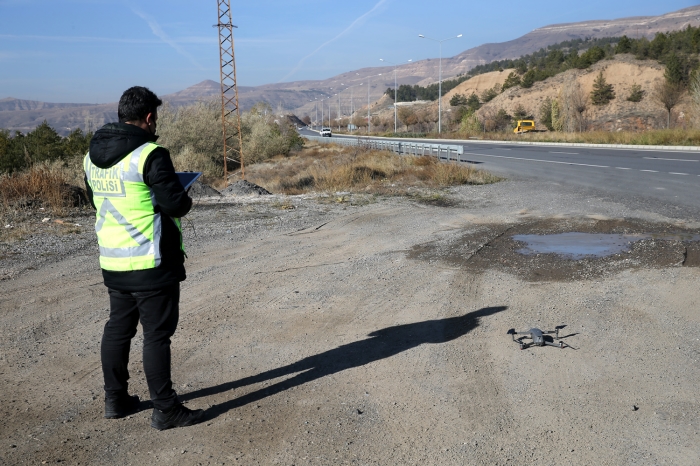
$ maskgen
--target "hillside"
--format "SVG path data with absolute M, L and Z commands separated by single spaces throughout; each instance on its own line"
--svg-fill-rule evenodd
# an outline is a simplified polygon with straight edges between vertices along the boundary
M 591 129 L 603 129 L 612 131 L 625 129 L 640 130 L 664 127 L 666 123 L 666 112 L 652 97 L 654 83 L 663 78 L 664 67 L 656 62 L 648 60 L 640 61 L 629 55 L 618 55 L 612 60 L 603 60 L 584 70 L 572 69 L 544 81 L 535 83 L 530 89 L 524 89 L 519 86 L 508 89 L 486 104 L 477 112 L 480 117 L 502 108 L 512 115 L 518 105 L 522 105 L 527 111 L 535 116 L 539 126 L 539 109 L 543 101 L 547 98 L 555 99 L 566 83 L 577 82 L 586 95 L 590 94 L 595 79 L 602 70 L 608 83 L 613 85 L 617 97 L 607 105 L 600 107 L 589 105 L 585 115 Z M 449 100 L 456 92 L 469 96 L 472 91 L 482 92 L 476 81 L 484 76 L 478 76 L 463 83 L 443 98 L 443 108 L 449 108 Z M 645 92 L 644 98 L 638 103 L 626 101 L 633 83 L 639 84 Z M 673 113 L 682 120 L 687 113 L 687 108 L 681 104 Z M 490 73 L 489 82 L 496 82 L 496 75 L 505 80 L 507 71 Z
M 590 37 L 612 37 L 624 35 L 634 38 L 644 36 L 651 39 L 656 33 L 682 29 L 688 25 L 700 27 L 700 5 L 653 17 L 635 17 L 610 20 L 600 20 L 544 26 L 516 39 L 500 43 L 488 43 L 465 51 L 453 57 L 443 57 L 443 79 L 465 73 L 477 65 L 508 58 L 515 58 L 535 52 L 544 47 L 567 40 Z M 367 84 L 369 76 L 383 75 L 371 79 L 370 100 L 378 100 L 386 88 L 394 85 L 393 66 L 371 67 L 350 71 L 325 79 L 268 84 L 254 87 L 239 86 L 239 104 L 244 111 L 260 101 L 268 102 L 272 107 L 295 113 L 301 117 L 306 114 L 314 116 L 319 101 L 334 95 L 340 90 L 344 115 L 349 113 L 351 92 L 348 87 L 353 85 L 353 108 L 367 102 Z M 62 134 L 66 134 L 78 126 L 84 129 L 95 128 L 116 118 L 116 103 L 104 104 L 59 104 L 7 98 L 0 100 L 0 127 L 25 132 L 34 128 L 45 119 Z M 427 85 L 438 80 L 438 61 L 432 58 L 397 66 L 397 80 L 399 84 L 414 84 Z M 206 80 L 178 92 L 163 96 L 164 100 L 176 106 L 191 104 L 200 99 L 216 96 L 219 91 L 219 85 L 216 81 Z

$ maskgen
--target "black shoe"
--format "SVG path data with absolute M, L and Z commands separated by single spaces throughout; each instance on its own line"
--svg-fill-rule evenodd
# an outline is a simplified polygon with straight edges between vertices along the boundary
M 117 398 L 105 398 L 105 413 L 104 417 L 108 419 L 115 419 L 124 417 L 137 411 L 140 401 L 138 396 L 125 395 Z
M 196 424 L 202 420 L 204 413 L 204 411 L 200 409 L 196 410 L 191 410 L 181 404 L 177 404 L 166 411 L 162 411 L 156 408 L 153 410 L 151 426 L 159 430 L 163 430 L 176 427 L 181 427 L 190 426 Z

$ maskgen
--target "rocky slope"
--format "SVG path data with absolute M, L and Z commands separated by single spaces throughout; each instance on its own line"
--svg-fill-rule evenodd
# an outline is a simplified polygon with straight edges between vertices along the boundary
M 448 78 L 466 72 L 476 65 L 508 58 L 515 58 L 538 50 L 543 47 L 566 40 L 589 37 L 609 37 L 625 35 L 632 37 L 653 37 L 656 33 L 681 29 L 689 25 L 700 26 L 700 6 L 693 6 L 681 10 L 654 17 L 638 17 L 549 25 L 535 30 L 519 38 L 506 42 L 485 44 L 465 51 L 453 57 L 447 57 L 442 60 L 443 77 Z M 260 101 L 266 101 L 276 108 L 293 112 L 300 116 L 314 115 L 322 99 L 327 99 L 341 90 L 341 105 L 349 108 L 342 113 L 349 113 L 351 95 L 354 101 L 352 106 L 356 107 L 366 101 L 368 80 L 371 84 L 370 97 L 373 101 L 379 99 L 386 88 L 394 85 L 393 66 L 365 68 L 351 71 L 322 80 L 312 80 L 270 84 L 252 87 L 239 86 L 239 101 L 241 109 L 246 109 Z M 71 104 L 53 104 L 8 98 L 0 101 L 0 128 L 29 131 L 45 119 L 62 134 L 66 134 L 73 128 L 80 127 L 85 129 L 98 127 L 105 122 L 115 119 L 116 104 L 93 105 Z M 396 77 L 399 84 L 429 84 L 438 80 L 438 63 L 434 58 L 400 65 L 396 70 Z M 207 80 L 176 93 L 164 96 L 164 100 L 170 101 L 174 105 L 185 105 L 219 94 L 219 83 Z

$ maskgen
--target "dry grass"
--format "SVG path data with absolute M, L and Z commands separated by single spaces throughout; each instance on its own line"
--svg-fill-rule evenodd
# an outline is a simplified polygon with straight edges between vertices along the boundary
M 273 159 L 264 163 L 249 166 L 246 171 L 248 180 L 272 192 L 288 194 L 300 194 L 313 191 L 320 192 L 332 192 L 347 191 L 380 194 L 407 194 L 410 188 L 437 188 L 465 184 L 484 184 L 498 181 L 497 177 L 468 166 L 451 163 L 440 163 L 432 157 L 421 157 L 401 156 L 385 151 L 370 150 L 359 147 L 349 147 L 312 143 L 305 149 L 291 157 Z
M 700 146 L 700 130 L 668 129 L 661 129 L 639 132 L 621 131 L 617 132 L 603 131 L 595 131 L 579 133 L 548 132 L 536 133 L 529 133 L 518 135 L 511 132 L 495 133 L 485 133 L 465 134 L 453 133 L 446 137 L 456 139 L 465 139 L 471 136 L 487 140 L 515 141 L 550 142 L 578 143 L 607 144 L 646 145 Z
M 71 200 L 69 182 L 74 182 L 68 170 L 58 165 L 40 165 L 33 167 L 26 171 L 0 176 L 0 218 L 4 218 L 13 211 L 33 207 L 43 207 L 55 214 L 63 214 L 66 208 L 70 206 Z

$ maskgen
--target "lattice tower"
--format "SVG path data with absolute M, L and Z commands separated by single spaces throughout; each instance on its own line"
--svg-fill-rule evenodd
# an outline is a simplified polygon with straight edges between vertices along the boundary
M 232 22 L 230 0 L 217 0 L 218 6 L 218 24 L 214 27 L 218 27 L 219 37 L 221 97 L 222 124 L 223 130 L 224 170 L 224 181 L 228 186 L 227 161 L 240 162 L 242 178 L 245 179 L 240 118 L 240 112 L 238 100 L 238 92 L 236 82 L 236 68 L 235 64 L 233 28 L 237 28 Z

